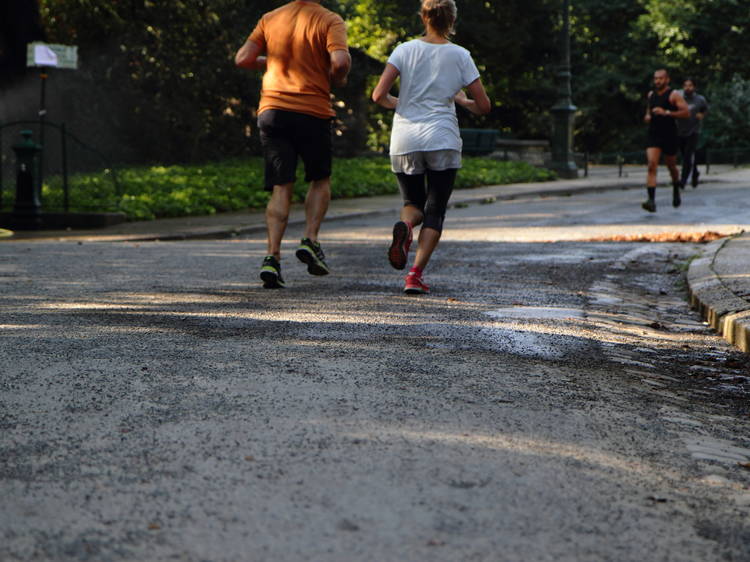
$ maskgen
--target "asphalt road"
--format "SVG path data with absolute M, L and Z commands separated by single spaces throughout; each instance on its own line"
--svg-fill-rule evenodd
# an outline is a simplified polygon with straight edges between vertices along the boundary
M 289 289 L 264 292 L 256 276 L 265 249 L 261 238 L 165 243 L 11 242 L 0 248 L 0 560 L 618 560 L 750 560 L 750 371 L 746 358 L 708 330 L 686 303 L 684 268 L 701 249 L 698 244 L 587 242 L 581 240 L 638 233 L 735 230 L 747 222 L 748 187 L 715 184 L 687 192 L 681 209 L 668 208 L 666 189 L 656 216 L 639 210 L 639 190 L 497 203 L 450 210 L 444 239 L 426 275 L 434 294 L 413 298 L 400 293 L 402 274 L 389 268 L 384 255 L 392 219 L 379 217 L 326 224 L 323 241 L 334 274 L 313 279 L 293 257 L 295 231 L 290 232 L 283 266 Z

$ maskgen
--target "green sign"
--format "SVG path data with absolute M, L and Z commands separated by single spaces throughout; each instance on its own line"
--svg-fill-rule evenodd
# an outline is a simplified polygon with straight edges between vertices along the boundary
M 77 69 L 78 65 L 78 59 L 77 46 L 72 46 L 57 44 L 50 44 L 37 42 L 27 44 L 27 67 L 46 67 L 66 69 Z

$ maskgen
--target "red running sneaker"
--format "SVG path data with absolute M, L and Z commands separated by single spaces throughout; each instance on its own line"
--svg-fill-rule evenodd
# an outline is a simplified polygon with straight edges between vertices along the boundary
M 393 228 L 393 240 L 388 252 L 388 258 L 391 265 L 396 269 L 403 270 L 407 264 L 409 248 L 412 242 L 412 228 L 409 223 L 402 221 L 397 221 Z
M 420 274 L 414 271 L 410 271 L 405 279 L 404 293 L 409 294 L 429 294 L 431 289 L 424 283 Z

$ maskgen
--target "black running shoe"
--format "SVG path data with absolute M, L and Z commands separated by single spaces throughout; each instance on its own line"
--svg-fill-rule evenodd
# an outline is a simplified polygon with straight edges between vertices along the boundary
M 261 269 L 260 276 L 263 282 L 263 288 L 268 289 L 276 289 L 285 287 L 285 283 L 281 274 L 280 262 L 271 254 L 264 259 Z
M 694 189 L 698 187 L 699 181 L 699 172 L 696 167 L 693 173 L 692 178 L 692 186 Z
M 672 203 L 673 207 L 678 208 L 681 204 L 681 200 L 680 189 L 679 185 L 675 185 L 674 187 L 673 185 L 673 198 Z
M 330 270 L 325 262 L 325 256 L 319 243 L 313 241 L 308 238 L 303 238 L 296 252 L 296 257 L 301 261 L 306 264 L 308 272 L 312 275 L 321 276 L 329 274 Z
M 641 206 L 645 210 L 649 212 L 656 212 L 656 208 L 655 201 L 652 199 L 647 199 L 647 200 L 643 202 Z

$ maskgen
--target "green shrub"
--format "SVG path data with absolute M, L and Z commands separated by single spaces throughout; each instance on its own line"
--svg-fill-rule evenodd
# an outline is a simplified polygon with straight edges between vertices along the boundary
M 270 194 L 263 189 L 263 162 L 259 157 L 197 165 L 154 166 L 122 169 L 114 173 L 108 169 L 100 173 L 76 175 L 70 178 L 70 195 L 71 211 L 123 211 L 130 220 L 147 220 L 163 217 L 202 215 L 252 208 L 259 209 L 266 205 Z M 332 198 L 347 198 L 398 193 L 398 187 L 386 156 L 338 159 L 333 162 Z M 457 189 L 486 185 L 550 180 L 555 178 L 552 172 L 521 162 L 501 162 L 488 158 L 464 158 L 464 165 L 458 176 Z M 62 179 L 54 176 L 44 185 L 43 199 L 45 210 L 55 210 L 63 207 Z M 302 166 L 299 166 L 294 201 L 304 201 L 306 186 Z

